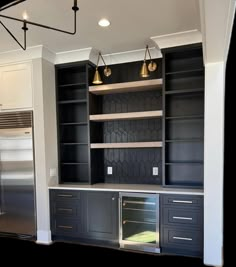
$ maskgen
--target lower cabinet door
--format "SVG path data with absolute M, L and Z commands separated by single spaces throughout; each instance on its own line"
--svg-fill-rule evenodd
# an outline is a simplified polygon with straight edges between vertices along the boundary
M 84 205 L 85 211 L 84 209 L 85 231 L 85 236 L 88 238 L 104 240 L 109 240 L 114 241 L 118 240 L 118 193 L 114 192 L 101 192 L 86 191 L 84 194 Z

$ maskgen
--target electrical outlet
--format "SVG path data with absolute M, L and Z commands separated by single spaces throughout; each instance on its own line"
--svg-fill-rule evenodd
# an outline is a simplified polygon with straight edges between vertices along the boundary
M 158 176 L 158 167 L 154 167 L 153 166 L 152 171 L 153 176 Z
M 113 169 L 112 171 L 112 167 L 107 167 L 107 173 L 108 175 L 112 175 Z
M 49 172 L 50 177 L 54 177 L 57 176 L 57 172 L 56 168 L 51 168 L 50 167 Z

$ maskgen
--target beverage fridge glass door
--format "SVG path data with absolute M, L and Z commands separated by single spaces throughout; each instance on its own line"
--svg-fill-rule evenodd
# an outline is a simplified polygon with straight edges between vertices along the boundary
M 120 245 L 124 248 L 144 251 L 158 253 L 160 252 L 159 245 L 159 194 L 150 194 L 128 193 L 120 193 L 121 204 L 120 207 Z
M 14 117 L 14 113 L 8 114 L 6 115 L 0 114 L 0 235 L 15 235 L 25 237 L 34 237 L 36 230 L 35 201 L 34 178 L 33 144 L 32 137 L 32 127 L 23 127 L 26 126 L 30 126 L 31 113 L 27 112 L 22 113 L 17 112 Z M 29 119 L 25 118 L 25 113 L 28 115 Z M 6 116 L 7 120 L 3 120 Z

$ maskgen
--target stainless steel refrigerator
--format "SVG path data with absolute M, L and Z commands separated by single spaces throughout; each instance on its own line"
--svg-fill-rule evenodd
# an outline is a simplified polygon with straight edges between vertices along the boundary
M 32 111 L 23 111 L 21 112 L 14 112 L 0 113 L 0 235 L 9 236 L 15 236 L 21 238 L 25 238 L 34 239 L 36 235 L 36 221 L 35 198 L 35 187 L 34 164 L 32 125 Z

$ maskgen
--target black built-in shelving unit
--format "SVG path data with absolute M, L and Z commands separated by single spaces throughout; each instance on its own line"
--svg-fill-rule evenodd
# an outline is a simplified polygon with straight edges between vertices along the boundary
M 163 110 L 164 114 L 163 119 L 163 175 L 163 186 L 192 187 L 203 187 L 203 161 L 204 133 L 204 71 L 202 51 L 202 44 L 194 44 L 185 46 L 169 48 L 162 51 L 163 55 Z
M 59 169 L 59 183 L 90 183 L 90 154 L 88 112 L 89 108 L 88 95 L 89 73 L 92 66 L 87 62 L 81 62 L 79 63 L 56 65 L 57 109 L 58 137 Z
M 113 65 L 111 66 L 112 74 L 108 79 L 102 77 L 104 84 L 110 85 L 110 90 L 99 92 L 95 91 L 100 89 L 105 85 L 90 87 L 90 132 L 91 154 L 91 177 L 93 182 L 117 183 L 140 184 L 162 184 L 161 144 L 162 126 L 162 85 L 161 74 L 162 68 L 161 63 L 161 59 L 157 59 L 158 70 L 154 72 L 147 78 L 140 78 L 139 73 L 143 61 Z M 116 114 L 126 115 L 131 118 L 125 119 L 117 119 Z M 153 176 L 152 167 L 158 167 L 159 172 L 157 176 Z M 112 175 L 107 174 L 107 167 L 112 167 Z M 155 79 L 156 85 L 151 85 L 147 82 Z M 132 118 L 133 114 L 137 112 L 136 118 Z M 117 92 L 116 87 L 121 87 Z M 103 117 L 105 113 L 109 117 Z M 122 90 L 122 84 L 125 86 Z M 109 144 L 109 148 L 105 145 Z

